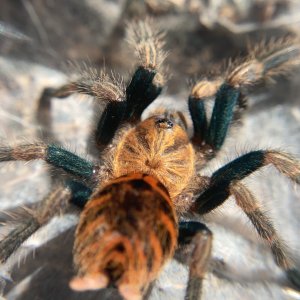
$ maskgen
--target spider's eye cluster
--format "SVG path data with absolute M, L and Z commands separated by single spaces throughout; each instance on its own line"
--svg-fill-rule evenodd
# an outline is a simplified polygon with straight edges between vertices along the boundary
M 164 118 L 158 118 L 155 122 L 156 126 L 159 128 L 165 129 L 169 129 L 173 128 L 174 124 L 170 119 Z

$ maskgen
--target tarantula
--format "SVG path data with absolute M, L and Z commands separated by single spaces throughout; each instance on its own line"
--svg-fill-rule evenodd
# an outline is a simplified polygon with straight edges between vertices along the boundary
M 194 85 L 188 100 L 188 106 L 194 129 L 192 137 L 187 136 L 187 118 L 179 111 L 158 110 L 145 120 L 141 120 L 142 113 L 160 94 L 165 81 L 162 66 L 164 59 L 162 34 L 145 22 L 137 22 L 129 26 L 128 36 L 138 55 L 140 63 L 127 86 L 103 72 L 83 72 L 81 77 L 57 89 L 49 88 L 45 89 L 40 100 L 40 115 L 45 116 L 52 97 L 64 98 L 73 93 L 87 94 L 106 104 L 95 130 L 95 141 L 101 153 L 99 162 L 93 163 L 57 145 L 40 142 L 0 147 L 0 161 L 32 160 L 39 159 L 73 176 L 60 185 L 33 210 L 28 220 L 11 231 L 0 243 L 0 259 L 3 264 L 24 241 L 53 217 L 73 205 L 82 209 L 76 232 L 73 254 L 77 275 L 70 281 L 70 287 L 76 291 L 94 290 L 114 285 L 125 299 L 141 299 L 145 294 L 151 282 L 155 280 L 166 262 L 174 256 L 175 250 L 190 245 L 185 258 L 190 267 L 186 299 L 200 299 L 202 282 L 210 260 L 212 244 L 212 232 L 199 221 L 191 221 L 186 218 L 190 213 L 199 216 L 205 215 L 221 205 L 232 195 L 238 205 L 247 216 L 260 236 L 270 247 L 275 261 L 296 288 L 300 289 L 300 274 L 288 256 L 285 248 L 267 215 L 261 210 L 255 197 L 242 182 L 244 178 L 266 165 L 271 164 L 294 182 L 300 184 L 300 162 L 288 153 L 274 150 L 256 150 L 243 155 L 220 168 L 209 177 L 203 176 L 200 172 L 222 147 L 230 126 L 245 108 L 246 103 L 245 88 L 275 75 L 287 72 L 299 62 L 300 50 L 299 45 L 288 41 L 275 43 L 259 51 L 254 51 L 250 57 L 242 63 L 230 66 L 225 76 L 210 80 L 204 78 Z M 214 106 L 210 117 L 207 117 L 206 100 L 215 96 Z

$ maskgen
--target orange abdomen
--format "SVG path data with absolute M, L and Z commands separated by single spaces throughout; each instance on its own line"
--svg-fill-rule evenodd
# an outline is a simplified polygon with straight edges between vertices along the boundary
M 78 277 L 71 282 L 71 287 L 78 290 L 96 289 L 112 285 L 116 286 L 125 299 L 140 299 L 151 281 L 156 278 L 164 263 L 173 256 L 177 242 L 178 233 L 176 216 L 168 192 L 161 183 L 152 176 L 140 174 L 133 174 L 128 176 L 124 176 L 112 181 L 92 198 L 86 205 L 81 215 L 77 229 L 74 250 L 74 261 L 78 271 Z

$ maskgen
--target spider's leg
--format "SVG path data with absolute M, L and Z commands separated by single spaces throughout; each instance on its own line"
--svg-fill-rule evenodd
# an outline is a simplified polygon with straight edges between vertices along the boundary
M 0 263 L 5 262 L 21 245 L 27 239 L 40 228 L 48 223 L 54 216 L 62 213 L 68 209 L 70 203 L 82 208 L 88 200 L 91 194 L 91 190 L 80 182 L 74 181 L 68 181 L 64 187 L 58 187 L 52 192 L 40 203 L 37 206 L 34 210 L 31 210 L 30 215 L 27 220 L 16 226 L 4 239 L 0 241 Z
M 32 143 L 30 144 L 22 144 L 15 146 L 0 146 L 0 162 L 9 161 L 19 161 L 17 160 L 29 161 L 37 159 L 41 159 L 48 163 L 56 168 L 62 169 L 68 173 L 79 177 L 87 179 L 91 179 L 96 172 L 96 167 L 90 162 L 63 148 L 59 146 L 55 145 L 40 143 Z
M 122 84 L 117 82 L 115 77 L 109 84 L 106 94 L 108 94 L 110 99 L 101 116 L 96 128 L 95 138 L 97 144 L 100 149 L 104 147 L 111 141 L 121 124 L 127 122 L 134 123 L 140 120 L 141 115 L 146 108 L 156 99 L 161 92 L 164 83 L 164 79 L 160 70 L 164 57 L 162 50 L 162 45 L 161 36 L 159 32 L 151 28 L 147 22 L 139 22 L 130 24 L 128 31 L 129 40 L 135 49 L 139 57 L 139 64 L 125 90 L 118 88 Z M 108 93 L 114 89 L 113 97 Z
M 20 246 L 21 244 L 35 232 L 39 229 L 40 226 L 37 221 L 34 217 L 30 216 L 30 218 L 20 224 L 13 230 L 4 239 L 0 241 L 0 263 L 4 263 Z
M 125 91 L 121 81 L 119 82 L 114 78 L 112 78 L 103 72 L 99 73 L 92 69 L 91 70 L 87 78 L 83 77 L 74 82 L 62 86 L 56 89 L 52 88 L 45 88 L 39 101 L 37 116 L 38 120 L 49 133 L 52 141 L 54 140 L 51 134 L 51 128 L 52 124 L 50 110 L 51 112 L 51 98 L 65 98 L 74 93 L 85 94 L 93 97 L 98 102 L 106 104 L 99 121 L 97 122 L 95 136 L 96 144 L 101 148 L 106 146 L 112 139 L 115 133 L 124 120 L 127 108 L 127 104 L 126 100 Z
M 74 82 L 75 83 L 69 83 L 57 88 L 45 88 L 42 93 L 41 97 L 39 98 L 38 109 L 38 118 L 43 122 L 42 117 L 44 116 L 48 116 L 51 108 L 51 98 L 58 98 L 62 99 L 67 97 L 76 92 L 80 92 L 78 90 L 78 83 Z
M 55 89 L 51 88 L 45 88 L 39 101 L 38 112 L 37 116 L 42 125 L 47 129 L 51 128 L 50 110 L 52 97 L 60 98 L 64 98 L 74 93 L 86 94 L 92 96 L 95 100 L 106 104 L 103 112 L 100 118 L 97 122 L 95 133 L 95 138 L 97 146 L 102 149 L 108 145 L 121 125 L 126 122 L 134 123 L 140 120 L 141 115 L 146 108 L 156 99 L 161 92 L 164 84 L 164 79 L 161 69 L 161 65 L 165 57 L 163 50 L 162 34 L 157 30 L 152 28 L 148 22 L 137 22 L 131 24 L 128 29 L 128 38 L 139 58 L 139 64 L 126 87 L 124 86 L 122 78 L 113 75 L 109 76 L 103 72 L 99 72 L 91 68 L 86 68 L 82 70 L 82 76 L 77 80 Z
M 6 261 L 20 246 L 27 239 L 42 226 L 46 224 L 54 215 L 63 211 L 69 203 L 71 196 L 70 191 L 63 187 L 59 187 L 54 191 L 47 196 L 40 207 L 36 210 L 31 213 L 29 218 L 24 222 L 20 224 L 11 232 L 0 242 L 0 262 L 2 263 Z
M 71 196 L 70 202 L 74 205 L 80 208 L 83 208 L 89 199 L 92 193 L 92 190 L 88 187 L 82 183 L 74 180 L 67 180 L 65 184 L 66 186 L 71 192 L 72 198 Z
M 93 96 L 93 94 L 91 94 L 92 91 L 88 89 L 84 90 L 82 87 L 81 91 L 79 88 L 80 84 L 80 82 L 71 82 L 56 88 L 45 88 L 42 93 L 42 94 L 39 100 L 38 113 L 42 113 L 39 111 L 43 111 L 45 109 L 49 109 L 51 104 L 51 98 L 57 98 L 61 99 L 66 98 L 75 93 L 81 92 L 81 93 Z
M 78 82 L 71 82 L 57 88 L 45 88 L 42 93 L 38 101 L 38 105 L 37 110 L 36 117 L 39 123 L 46 130 L 43 133 L 43 138 L 52 139 L 50 140 L 55 141 L 55 137 L 52 134 L 52 127 L 51 108 L 52 98 L 57 98 L 62 99 L 67 97 L 75 93 L 80 93 L 89 94 L 90 90 L 79 90 L 80 81 Z
M 212 241 L 212 234 L 210 230 L 203 224 L 199 222 L 190 221 L 192 222 L 179 222 L 179 247 L 188 246 L 188 250 L 184 252 L 186 263 L 190 266 L 189 273 L 189 277 L 185 297 L 186 300 L 200 300 L 202 292 L 202 282 L 207 271 L 209 263 L 211 257 Z
M 37 115 L 38 120 L 47 131 L 51 134 L 51 128 L 52 124 L 50 110 L 51 112 L 51 103 L 52 98 L 58 98 L 63 99 L 75 93 L 88 95 L 93 97 L 97 102 L 106 103 L 102 116 L 96 128 L 96 143 L 107 145 L 110 141 L 123 120 L 126 110 L 125 89 L 121 81 L 120 82 L 101 71 L 99 72 L 92 68 L 86 68 L 78 71 L 82 73 L 80 78 L 75 81 L 66 84 L 58 88 L 45 88 L 39 100 Z
M 261 238 L 266 241 L 270 248 L 272 252 L 275 261 L 278 266 L 282 268 L 285 272 L 290 281 L 300 290 L 300 271 L 296 269 L 286 253 L 288 253 L 283 242 L 280 239 L 271 221 L 268 217 L 260 208 L 259 204 L 255 198 L 252 194 L 243 184 L 239 183 L 235 183 L 230 186 L 230 192 L 234 197 L 238 206 L 241 208 L 250 220 L 253 225 Z
M 139 60 L 139 65 L 133 75 L 129 84 L 126 89 L 126 99 L 128 104 L 126 116 L 131 122 L 140 120 L 141 115 L 148 105 L 149 105 L 158 97 L 162 90 L 164 83 L 164 78 L 162 72 L 162 64 L 165 58 L 165 54 L 162 49 L 164 44 L 163 41 L 163 35 L 154 25 L 147 22 L 140 21 L 135 23 L 131 23 L 128 29 L 128 39 L 134 48 Z
M 294 44 L 289 41 L 283 42 L 282 41 L 277 43 L 266 46 L 262 49 L 256 49 L 248 59 L 243 63 L 231 67 L 224 78 L 218 78 L 214 80 L 202 80 L 195 84 L 191 92 L 189 99 L 189 108 L 194 126 L 194 132 L 193 141 L 196 145 L 209 147 L 214 151 L 220 150 L 224 142 L 231 124 L 237 116 L 238 110 L 245 109 L 245 97 L 244 92 L 249 86 L 254 85 L 265 79 L 271 78 L 279 74 L 286 73 L 300 63 L 300 49 L 298 44 Z M 215 95 L 215 102 L 209 124 L 208 125 L 205 108 L 205 100 L 213 97 Z
M 287 176 L 296 183 L 300 184 L 300 162 L 289 154 L 273 150 L 258 150 L 246 154 L 229 163 L 215 172 L 212 176 L 209 185 L 197 199 L 194 205 L 193 209 L 199 213 L 204 214 L 209 212 L 220 205 L 231 195 L 235 197 L 237 205 L 242 208 L 256 229 L 258 233 L 263 239 L 267 241 L 271 248 L 275 261 L 281 268 L 285 270 L 287 275 L 293 284 L 300 288 L 299 282 L 300 274 L 295 268 L 289 259 L 283 244 L 280 240 L 271 222 L 267 217 L 260 209 L 255 199 L 247 188 L 239 182 L 241 180 L 262 167 L 271 164 L 275 167 L 282 173 Z
M 279 171 L 298 184 L 300 184 L 300 162 L 290 154 L 284 152 L 273 150 L 256 150 L 243 155 L 227 164 L 213 173 L 208 186 L 204 191 L 197 199 L 194 205 L 194 209 L 200 214 L 204 214 L 209 212 L 223 203 L 230 195 L 230 185 L 243 179 L 264 166 L 271 164 Z
M 76 83 L 70 83 L 57 88 L 45 88 L 42 93 L 41 97 L 39 99 L 38 104 L 37 117 L 39 121 L 43 124 L 47 121 L 47 123 L 48 123 L 50 119 L 51 101 L 52 98 L 65 98 L 76 92 L 77 92 Z
M 62 187 L 58 187 L 52 192 L 40 203 L 36 209 L 32 210 L 29 217 L 22 223 L 16 226 L 4 239 L 0 241 L 0 263 L 5 262 L 21 245 L 27 239 L 40 228 L 48 223 L 54 216 L 62 213 L 68 209 L 70 203 L 82 208 L 88 200 L 92 191 L 82 183 L 75 181 L 69 181 Z

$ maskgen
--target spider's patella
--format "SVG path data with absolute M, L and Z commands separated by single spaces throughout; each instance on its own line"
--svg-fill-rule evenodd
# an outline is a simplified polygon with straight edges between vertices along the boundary
M 145 21 L 129 25 L 129 38 L 139 57 L 140 63 L 127 86 L 102 72 L 84 72 L 80 78 L 57 89 L 46 88 L 40 100 L 40 113 L 45 117 L 52 97 L 64 98 L 75 92 L 87 94 L 107 104 L 96 126 L 95 141 L 101 153 L 100 163 L 92 163 L 55 144 L 46 144 L 42 142 L 0 147 L 0 161 L 6 161 L 42 159 L 52 166 L 63 170 L 73 176 L 55 189 L 32 213 L 26 222 L 18 226 L 0 242 L 0 258 L 3 263 L 25 240 L 54 216 L 73 204 L 83 209 L 76 232 L 74 251 L 74 263 L 78 274 L 70 282 L 71 288 L 78 291 L 99 289 L 114 285 L 125 299 L 141 299 L 152 281 L 156 279 L 164 264 L 173 257 L 175 250 L 190 244 L 192 251 L 188 252 L 186 259 L 190 267 L 186 299 L 201 299 L 202 280 L 207 270 L 211 253 L 212 233 L 205 225 L 197 221 L 187 221 L 187 212 L 201 216 L 212 211 L 232 195 L 238 205 L 248 217 L 261 238 L 270 246 L 275 261 L 286 273 L 287 277 L 296 288 L 300 289 L 300 274 L 291 261 L 270 220 L 260 208 L 256 199 L 241 181 L 256 170 L 270 164 L 296 183 L 300 183 L 300 163 L 291 155 L 277 150 L 258 150 L 247 153 L 227 164 L 208 177 L 201 175 L 201 171 L 222 147 L 229 128 L 245 108 L 245 88 L 269 77 L 286 72 L 299 63 L 300 46 L 290 41 L 280 41 L 262 49 L 256 49 L 244 63 L 232 65 L 222 78 L 201 80 L 194 85 L 188 100 L 188 106 L 194 129 L 191 139 L 187 133 L 187 120 L 180 111 L 160 110 L 141 122 L 141 115 L 148 105 L 154 101 L 160 93 L 164 84 L 162 65 L 164 58 L 162 35 Z M 205 101 L 212 97 L 216 97 L 211 117 L 207 117 Z

